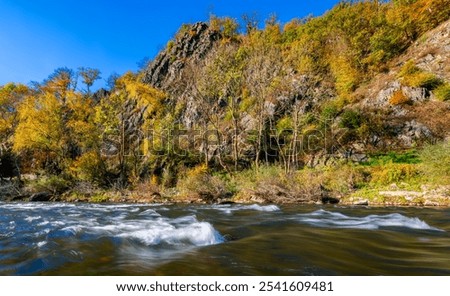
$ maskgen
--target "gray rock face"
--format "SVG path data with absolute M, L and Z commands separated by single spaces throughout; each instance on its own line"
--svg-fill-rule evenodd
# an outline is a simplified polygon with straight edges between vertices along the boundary
M 432 134 L 430 130 L 425 125 L 418 122 L 414 120 L 409 121 L 405 122 L 400 131 L 399 130 L 398 138 L 403 146 L 410 147 L 415 143 L 415 141 L 426 138 L 431 138 Z
M 424 88 L 417 88 L 402 86 L 398 80 L 393 80 L 395 81 L 390 82 L 383 88 L 382 88 L 374 98 L 371 96 L 366 98 L 363 102 L 364 106 L 371 108 L 390 108 L 395 112 L 397 116 L 401 116 L 406 114 L 406 111 L 400 106 L 391 104 L 390 100 L 395 92 L 401 90 L 403 94 L 407 97 L 412 104 L 417 103 L 425 102 L 431 98 L 432 94 Z
M 407 52 L 413 52 L 417 58 L 416 65 L 426 71 L 431 72 L 443 79 L 450 80 L 450 65 L 448 62 L 450 58 L 450 21 L 447 21 L 418 40 Z
M 97 104 L 103 99 L 109 96 L 110 92 L 102 88 L 101 88 L 92 95 L 92 100 Z
M 144 82 L 166 91 L 170 89 L 173 84 L 180 78 L 185 66 L 185 61 L 188 59 L 197 61 L 204 57 L 211 49 L 216 41 L 221 39 L 220 33 L 209 29 L 208 25 L 202 22 L 198 22 L 193 25 L 188 27 L 174 42 L 171 47 L 161 51 L 155 59 L 144 72 Z

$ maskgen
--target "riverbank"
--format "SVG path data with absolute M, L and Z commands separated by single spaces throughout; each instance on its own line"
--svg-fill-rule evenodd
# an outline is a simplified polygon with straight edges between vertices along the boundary
M 31 193 L 23 192 L 17 188 L 12 189 L 13 185 L 7 185 L 3 182 L 0 195 L 0 201 L 13 202 L 59 202 L 92 203 L 132 203 L 185 204 L 228 204 L 232 203 L 243 204 L 255 203 L 262 204 L 334 204 L 354 206 L 399 206 L 422 207 L 450 207 L 450 186 L 438 186 L 422 185 L 420 190 L 405 190 L 393 182 L 387 190 L 373 189 L 361 189 L 344 196 L 331 196 L 324 191 L 320 194 L 297 196 L 298 192 L 288 191 L 284 188 L 274 185 L 265 185 L 255 189 L 247 188 L 231 196 L 215 199 L 202 197 L 197 194 L 183 195 L 175 188 L 161 191 L 142 191 L 142 188 L 134 190 L 93 190 L 83 193 L 70 190 L 62 194 L 53 194 L 47 191 Z
M 306 166 L 302 168 L 287 171 L 283 166 L 275 164 L 259 166 L 233 172 L 226 172 L 210 168 L 203 164 L 184 169 L 170 182 L 163 176 L 151 175 L 136 182 L 129 182 L 125 187 L 114 184 L 106 186 L 61 175 L 22 175 L 20 180 L 14 178 L 10 181 L 2 180 L 0 184 L 0 201 L 37 201 L 88 202 L 165 203 L 185 203 L 208 204 L 234 203 L 289 204 L 336 204 L 370 206 L 450 206 L 450 146 L 447 142 L 437 145 L 428 146 L 418 151 L 412 150 L 401 152 L 373 155 L 363 162 L 355 162 L 339 159 L 329 159 L 325 162 L 320 162 L 313 167 Z

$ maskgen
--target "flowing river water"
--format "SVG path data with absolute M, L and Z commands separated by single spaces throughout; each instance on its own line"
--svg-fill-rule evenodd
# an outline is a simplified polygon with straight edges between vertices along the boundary
M 337 206 L 273 205 L 184 205 L 102 204 L 26 203 L 0 203 L 0 275 L 450 275 L 450 208 L 374 208 Z

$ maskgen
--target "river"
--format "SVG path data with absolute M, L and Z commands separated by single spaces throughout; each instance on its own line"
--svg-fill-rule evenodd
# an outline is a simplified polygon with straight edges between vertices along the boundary
M 450 208 L 377 208 L 333 206 L 277 205 L 196 205 L 20 203 L 19 203 L 0 203 L 0 275 L 450 275 Z

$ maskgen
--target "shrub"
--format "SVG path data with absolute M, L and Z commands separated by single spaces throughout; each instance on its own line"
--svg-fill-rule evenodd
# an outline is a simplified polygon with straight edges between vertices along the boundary
M 175 44 L 175 41 L 173 40 L 169 40 L 166 47 L 167 47 L 167 51 L 169 51 L 169 53 Z
M 108 195 L 102 193 L 98 193 L 90 197 L 89 201 L 95 203 L 99 203 L 108 202 L 110 199 Z
M 400 105 L 408 103 L 410 101 L 408 97 L 404 95 L 403 91 L 402 90 L 398 90 L 394 92 L 389 101 L 391 105 Z
M 235 187 L 235 191 L 240 191 L 248 189 L 255 189 L 260 184 L 265 183 L 278 184 L 283 183 L 286 179 L 286 175 L 284 170 L 281 166 L 269 165 L 261 165 L 256 169 L 254 167 L 237 173 L 233 178 L 234 184 L 229 184 Z
M 162 188 L 158 185 L 157 180 L 154 179 L 157 178 L 153 175 L 150 179 L 140 181 L 140 182 L 136 183 L 134 187 L 132 188 L 132 192 L 131 197 L 138 200 L 141 199 L 152 199 L 159 198 L 161 195 Z
M 362 187 L 366 180 L 367 174 L 362 166 L 348 164 L 331 167 L 333 168 L 326 171 L 326 181 L 324 185 L 327 189 L 340 195 L 348 193 L 354 189 Z
M 416 150 L 408 150 L 410 151 L 401 152 L 391 151 L 387 153 L 371 155 L 369 162 L 365 163 L 365 165 L 372 166 L 378 166 L 385 165 L 391 163 L 415 164 L 420 163 L 420 159 Z
M 371 183 L 377 185 L 388 185 L 393 183 L 404 182 L 416 177 L 420 176 L 420 172 L 418 169 L 417 165 L 411 164 L 407 164 L 389 163 L 387 164 L 373 168 L 371 176 Z
M 360 113 L 356 111 L 352 110 L 346 110 L 341 116 L 341 120 L 339 126 L 343 128 L 356 129 L 360 127 L 362 123 L 362 118 Z
M 182 195 L 189 197 L 200 198 L 205 201 L 211 202 L 221 198 L 227 197 L 231 194 L 226 190 L 226 185 L 220 178 L 216 176 L 212 176 L 209 172 L 207 167 L 203 164 L 195 167 L 187 171 L 185 177 L 180 179 L 177 184 L 177 187 Z
M 296 185 L 302 193 L 315 195 L 320 194 L 323 189 L 330 192 L 335 196 L 341 196 L 347 194 L 354 189 L 361 187 L 365 180 L 367 175 L 363 166 L 359 166 L 344 164 L 331 166 L 320 169 L 304 169 L 298 172 L 296 179 L 297 183 Z
M 434 92 L 435 95 L 438 100 L 443 101 L 449 101 L 450 99 L 450 85 L 449 83 L 445 83 L 435 89 Z
M 99 154 L 94 151 L 90 151 L 92 152 L 87 152 L 80 156 L 72 165 L 70 169 L 72 176 L 80 180 L 84 181 L 93 182 L 99 184 L 105 183 L 106 177 L 106 170 L 102 160 Z
M 324 127 L 334 120 L 338 115 L 340 111 L 340 109 L 334 101 L 323 106 L 320 115 L 320 123 L 322 127 Z
M 324 180 L 324 176 L 318 169 L 304 168 L 296 173 L 295 180 L 296 184 L 295 188 L 299 195 L 305 196 L 311 198 L 317 198 L 321 196 L 322 190 L 322 184 Z
M 60 176 L 47 176 L 49 177 L 44 177 L 40 178 L 33 182 L 29 184 L 29 188 L 28 189 L 33 192 L 41 192 L 43 191 L 50 192 L 53 194 L 60 194 L 64 192 L 70 188 L 71 186 L 71 182 L 65 179 Z
M 410 87 L 420 87 L 425 88 L 429 90 L 433 90 L 443 84 L 443 81 L 432 73 L 426 72 L 416 66 L 414 62 L 410 60 L 410 61 L 406 62 L 399 72 L 398 77 L 402 79 L 403 84 Z
M 229 179 L 222 177 L 222 180 L 225 180 L 227 190 L 230 194 L 234 194 L 237 199 L 247 200 L 257 191 L 258 195 L 264 199 L 268 196 L 268 201 L 278 196 L 272 196 L 271 188 L 276 188 L 284 190 L 291 185 L 289 182 L 295 183 L 295 178 L 288 179 L 288 175 L 284 171 L 283 167 L 275 165 L 262 165 L 257 168 L 253 167 L 236 173 Z
M 403 65 L 398 74 L 398 77 L 401 78 L 403 77 L 412 75 L 417 73 L 421 71 L 421 69 L 416 66 L 414 62 L 415 61 L 409 60 Z
M 420 72 L 409 76 L 405 76 L 403 81 L 407 86 L 414 87 L 420 87 L 425 88 L 429 90 L 432 90 L 442 84 L 442 80 L 437 77 L 433 74 L 425 72 Z

